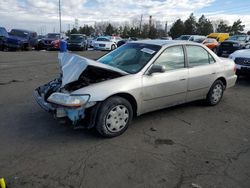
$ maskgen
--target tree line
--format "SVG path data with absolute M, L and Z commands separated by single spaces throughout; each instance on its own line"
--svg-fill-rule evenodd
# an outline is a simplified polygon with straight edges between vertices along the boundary
M 145 38 L 149 38 L 153 39 L 158 38 L 169 36 L 176 38 L 183 34 L 190 35 L 207 35 L 213 32 L 228 33 L 231 35 L 240 34 L 244 31 L 245 25 L 243 25 L 241 20 L 239 19 L 232 24 L 233 25 L 228 25 L 225 21 L 221 20 L 216 26 L 207 18 L 203 15 L 197 20 L 193 13 L 185 20 L 183 22 L 181 19 L 177 19 L 172 25 L 169 32 L 165 32 L 165 30 L 161 28 L 157 28 L 154 24 L 145 23 L 143 24 L 141 23 L 134 26 L 124 25 L 126 26 L 120 26 L 116 27 L 115 24 L 108 23 L 104 23 L 97 25 L 93 26 L 85 25 L 77 29 L 75 28 L 67 31 L 67 35 L 72 34 L 80 33 L 85 34 L 88 36 L 93 35 L 119 35 L 124 38 L 130 37 Z M 250 34 L 250 31 L 247 33 Z
M 209 34 L 213 32 L 224 33 L 229 33 L 230 35 L 241 34 L 243 33 L 245 26 L 246 25 L 243 25 L 241 20 L 239 19 L 232 24 L 231 26 L 227 24 L 223 21 L 221 20 L 216 28 L 215 29 L 212 23 L 212 22 L 203 15 L 196 22 L 196 19 L 193 13 L 186 19 L 188 20 L 183 21 L 180 19 L 176 20 L 173 24 L 170 30 L 170 35 L 174 38 L 176 38 L 183 34 L 192 35 L 203 35 L 207 36 Z

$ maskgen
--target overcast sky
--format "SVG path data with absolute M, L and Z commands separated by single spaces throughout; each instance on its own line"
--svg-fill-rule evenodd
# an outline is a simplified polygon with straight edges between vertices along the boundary
M 148 19 L 149 14 L 153 16 L 153 19 L 158 20 L 163 22 L 168 21 L 170 24 L 178 18 L 186 19 L 193 11 L 196 17 L 198 17 L 203 14 L 212 20 L 221 19 L 227 20 L 231 24 L 235 21 L 240 18 L 246 26 L 246 30 L 250 30 L 250 0 L 61 0 L 62 8 L 62 24 L 63 30 L 67 30 L 70 23 L 73 26 L 75 18 L 78 18 L 79 26 L 86 24 L 94 24 L 95 21 L 103 21 L 118 22 L 131 21 L 132 19 L 139 18 L 142 13 L 144 18 L 144 20 Z M 12 28 L 21 28 L 28 29 L 40 32 L 42 30 L 46 32 L 59 31 L 58 12 L 58 0 L 0 0 L 0 26 L 5 26 L 8 30 Z

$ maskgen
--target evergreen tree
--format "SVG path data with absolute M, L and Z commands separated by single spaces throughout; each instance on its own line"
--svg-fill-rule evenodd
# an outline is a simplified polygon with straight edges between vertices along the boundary
M 122 37 L 125 38 L 129 37 L 129 30 L 128 26 L 124 26 L 122 34 Z
M 148 24 L 144 24 L 142 28 L 141 35 L 142 38 L 148 38 L 149 37 L 148 33 L 149 35 L 149 25 Z
M 77 34 L 78 32 L 76 28 L 73 28 L 70 33 L 73 34 Z
M 107 27 L 106 28 L 105 34 L 107 35 L 111 35 L 114 34 L 114 27 L 109 23 Z
M 244 31 L 245 25 L 242 25 L 242 22 L 239 18 L 238 20 L 234 22 L 231 28 L 230 33 L 233 35 L 238 34 L 242 34 L 242 31 Z
M 157 36 L 157 31 L 155 27 L 153 25 L 149 27 L 148 38 L 153 39 L 157 38 L 158 34 Z
M 185 27 L 183 21 L 180 19 L 179 19 L 175 21 L 172 26 L 170 30 L 170 35 L 172 38 L 176 38 L 179 37 L 179 36 L 184 34 Z
M 199 18 L 197 25 L 197 31 L 196 33 L 200 35 L 204 35 L 206 36 L 211 33 L 213 32 L 213 26 L 211 22 L 203 15 Z
M 232 27 L 228 26 L 225 22 L 224 24 L 224 21 L 221 21 L 218 26 L 217 31 L 219 33 L 226 33 L 230 32 L 231 28 Z
M 196 34 L 197 29 L 196 25 L 197 27 L 197 23 L 193 13 L 192 12 L 188 19 L 184 22 L 185 29 L 184 34 L 192 35 Z

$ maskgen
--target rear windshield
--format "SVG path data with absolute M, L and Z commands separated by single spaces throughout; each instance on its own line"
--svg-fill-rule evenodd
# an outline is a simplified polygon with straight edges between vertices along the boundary
M 26 38 L 28 37 L 28 32 L 23 31 L 19 30 L 11 30 L 10 35 L 19 37 Z
M 55 39 L 59 39 L 60 38 L 60 34 L 54 33 L 49 33 L 47 36 L 47 38 Z
M 247 36 L 233 36 L 229 38 L 229 40 L 242 41 L 246 41 L 247 40 Z
M 102 57 L 98 60 L 100 62 L 120 69 L 126 72 L 133 74 L 139 72 L 151 59 L 159 50 L 161 46 L 145 44 L 135 43 L 129 43 L 122 46 Z
M 70 38 L 70 40 L 80 41 L 85 38 L 83 37 L 85 36 L 79 35 L 71 35 Z
M 111 41 L 109 39 L 105 38 L 97 38 L 96 41 Z

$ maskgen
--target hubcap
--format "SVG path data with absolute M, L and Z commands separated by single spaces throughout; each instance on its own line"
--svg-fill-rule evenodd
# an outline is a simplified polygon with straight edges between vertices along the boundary
M 221 99 L 223 91 L 223 86 L 221 84 L 217 84 L 213 89 L 212 96 L 212 100 L 215 104 L 216 103 Z
M 129 117 L 129 113 L 127 108 L 123 105 L 117 105 L 110 111 L 106 117 L 105 126 L 106 124 L 107 129 L 111 132 L 118 132 L 123 129 L 126 125 L 128 121 Z

